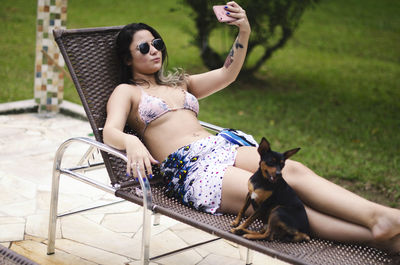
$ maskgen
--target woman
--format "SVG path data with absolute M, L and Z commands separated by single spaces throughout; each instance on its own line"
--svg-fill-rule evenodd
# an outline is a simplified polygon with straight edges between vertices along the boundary
M 196 75 L 187 75 L 180 71 L 164 77 L 163 68 L 167 53 L 160 35 L 152 28 L 144 24 L 130 24 L 123 28 L 117 38 L 118 53 L 124 66 L 123 73 L 124 82 L 115 88 L 108 102 L 106 123 L 104 129 L 104 142 L 118 149 L 125 150 L 128 158 L 127 174 L 137 178 L 136 168 L 144 175 L 152 176 L 152 164 L 159 164 L 167 186 L 167 192 L 174 196 L 179 197 L 183 203 L 209 213 L 237 213 L 244 202 L 247 191 L 247 180 L 258 168 L 259 156 L 255 147 L 239 147 L 230 143 L 221 137 L 212 135 L 201 126 L 197 118 L 198 108 L 197 99 L 206 97 L 224 88 L 235 80 L 244 62 L 251 29 L 244 10 L 234 2 L 228 2 L 225 8 L 227 15 L 237 20 L 227 23 L 238 27 L 239 33 L 223 66 L 219 69 Z M 366 200 L 320 177 L 299 162 L 288 160 L 283 171 L 284 178 L 293 188 L 305 204 L 311 228 L 315 236 L 337 241 L 362 243 L 395 252 L 400 252 L 400 210 L 386 207 Z M 139 137 L 123 133 L 123 129 L 126 122 L 138 132 Z

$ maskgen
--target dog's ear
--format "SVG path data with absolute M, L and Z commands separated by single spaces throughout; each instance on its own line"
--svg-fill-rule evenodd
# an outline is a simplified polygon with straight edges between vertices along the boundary
M 285 160 L 287 159 L 298 152 L 300 149 L 301 148 L 294 148 L 296 149 L 292 149 L 285 152 L 284 152 L 283 156 L 284 155 Z
M 270 148 L 270 144 L 266 138 L 264 137 L 263 137 L 259 145 L 258 149 L 258 153 L 261 155 L 266 152 L 267 152 L 271 150 Z

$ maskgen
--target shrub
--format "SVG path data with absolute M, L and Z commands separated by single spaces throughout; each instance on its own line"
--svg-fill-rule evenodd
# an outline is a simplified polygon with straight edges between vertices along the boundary
M 250 65 L 246 63 L 241 72 L 245 74 L 252 74 L 258 70 L 271 56 L 277 50 L 283 47 L 292 36 L 299 24 L 302 15 L 306 9 L 316 4 L 319 0 L 250 0 L 237 0 L 237 3 L 245 10 L 252 29 L 252 32 L 248 47 L 248 55 L 257 47 L 261 47 L 262 52 L 258 54 L 256 60 Z M 209 42 L 212 31 L 218 27 L 218 21 L 215 17 L 211 7 L 222 2 L 218 0 L 183 0 L 184 4 L 188 5 L 192 9 L 197 33 L 192 33 L 194 38 L 194 43 L 200 50 L 202 59 L 205 66 L 210 69 L 215 69 L 222 66 L 225 58 L 212 47 Z

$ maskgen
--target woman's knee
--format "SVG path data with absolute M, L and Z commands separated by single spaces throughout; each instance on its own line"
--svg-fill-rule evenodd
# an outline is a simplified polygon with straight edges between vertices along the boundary
M 289 160 L 286 160 L 284 169 L 283 170 L 284 174 L 294 175 L 301 174 L 304 170 L 305 172 L 306 167 L 300 162 L 293 160 L 287 159 Z
M 237 167 L 245 170 L 250 172 L 254 172 L 257 171 L 259 165 L 260 157 L 257 151 L 257 148 L 253 147 L 245 146 L 243 146 L 239 148 L 236 156 L 235 165 Z
M 304 178 L 313 172 L 303 164 L 300 162 L 292 160 L 288 160 L 285 162 L 285 166 L 282 172 L 283 172 L 283 176 L 285 179 L 291 186 L 302 181 L 303 177 Z

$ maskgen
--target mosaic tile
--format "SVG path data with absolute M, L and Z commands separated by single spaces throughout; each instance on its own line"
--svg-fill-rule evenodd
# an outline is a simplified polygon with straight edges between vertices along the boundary
M 63 96 L 64 78 L 64 74 L 60 72 L 59 67 L 64 67 L 64 62 L 62 56 L 58 55 L 60 54 L 52 33 L 53 29 L 60 28 L 66 28 L 67 12 L 67 0 L 38 0 L 37 17 L 36 49 L 35 70 L 35 79 L 34 83 L 35 101 L 39 103 L 39 112 L 46 111 L 58 112 Z M 56 63 L 58 67 L 55 66 Z M 43 104 L 46 106 L 41 106 Z

